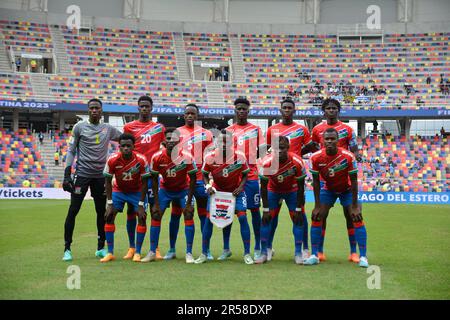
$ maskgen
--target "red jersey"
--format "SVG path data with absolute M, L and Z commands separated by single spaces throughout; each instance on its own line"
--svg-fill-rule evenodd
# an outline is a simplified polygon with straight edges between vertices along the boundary
M 180 134 L 180 141 L 179 145 L 182 149 L 186 151 L 192 155 L 196 163 L 198 170 L 196 180 L 203 180 L 201 172 L 205 150 L 208 146 L 212 144 L 213 140 L 213 135 L 210 131 L 199 126 L 195 126 L 192 128 L 185 125 L 176 129 Z
M 140 192 L 142 187 L 142 178 L 150 176 L 150 173 L 148 163 L 144 156 L 134 151 L 133 150 L 131 159 L 124 159 L 121 152 L 114 152 L 108 159 L 104 171 L 104 176 L 109 177 L 114 177 L 113 192 L 122 192 L 126 193 L 133 192 Z
M 337 130 L 338 134 L 338 147 L 341 147 L 345 149 L 349 149 L 351 147 L 357 146 L 357 142 L 355 133 L 353 129 L 349 126 L 345 124 L 340 121 L 333 125 L 328 125 L 326 121 L 325 121 L 313 127 L 312 134 L 312 140 L 320 145 L 320 149 L 324 147 L 323 138 L 323 134 L 327 128 L 333 128 Z
M 257 150 L 259 146 L 264 145 L 264 138 L 260 127 L 250 123 L 245 124 L 247 125 L 243 125 L 233 124 L 225 129 L 233 133 L 234 141 L 237 150 L 243 153 L 247 160 L 250 171 L 248 175 L 248 180 L 258 180 L 257 158 L 258 158 Z
M 151 173 L 156 175 L 161 174 L 162 178 L 160 182 L 160 187 L 169 191 L 180 191 L 188 188 L 189 176 L 191 174 L 197 172 L 197 169 L 195 161 L 189 153 L 185 152 L 179 152 L 178 157 L 172 161 L 171 156 L 164 147 L 163 149 L 154 154 L 151 160 L 150 169 Z
M 204 164 L 202 169 L 203 173 L 207 174 L 211 173 L 213 180 L 213 187 L 219 191 L 232 192 L 238 187 L 241 182 L 242 176 L 244 173 L 248 173 L 250 169 L 247 163 L 245 155 L 240 152 L 234 152 L 232 156 L 224 162 L 222 156 L 222 151 L 215 150 L 205 155 Z
M 267 190 L 278 193 L 285 193 L 296 192 L 298 189 L 297 181 L 306 178 L 306 172 L 305 165 L 301 157 L 292 152 L 289 152 L 287 162 L 277 164 L 274 158 L 275 154 L 270 154 L 265 157 L 262 162 L 260 172 L 260 177 L 269 181 Z M 271 170 L 272 165 L 278 167 L 278 169 Z
M 294 122 L 290 125 L 285 125 L 281 122 L 268 128 L 266 138 L 267 144 L 271 145 L 273 138 L 280 136 L 286 136 L 290 142 L 290 146 L 289 151 L 301 156 L 301 148 L 311 142 L 311 136 L 309 131 L 307 127 L 300 124 Z
M 337 154 L 330 156 L 326 154 L 326 149 L 322 149 L 313 154 L 310 159 L 312 168 L 310 171 L 312 175 L 320 175 L 320 179 L 325 182 L 324 189 L 327 190 L 339 193 L 345 192 L 349 190 L 351 186 L 349 175 L 359 172 L 354 154 L 343 148 L 338 148 Z
M 128 133 L 132 134 L 135 138 L 135 151 L 139 152 L 145 156 L 148 162 L 150 162 L 153 155 L 160 149 L 161 143 L 165 138 L 165 128 L 163 124 L 157 123 L 152 121 L 146 122 L 142 122 L 138 120 L 126 123 L 123 129 L 124 133 Z

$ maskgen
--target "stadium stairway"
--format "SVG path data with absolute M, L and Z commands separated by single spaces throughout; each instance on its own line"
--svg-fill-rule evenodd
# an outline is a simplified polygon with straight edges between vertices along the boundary
M 49 90 L 49 86 L 48 81 L 45 74 L 37 73 L 30 73 L 30 83 L 35 97 L 48 100 L 53 100 L 52 95 Z
M 11 66 L 11 64 L 8 58 L 6 49 L 4 43 L 3 39 L 3 35 L 1 32 L 0 37 L 1 37 L 0 42 L 0 72 L 10 72 L 12 71 Z
M 49 175 L 50 176 L 56 179 L 61 180 L 64 174 L 64 168 L 63 157 L 60 155 L 59 166 L 55 166 L 54 155 L 56 149 L 55 145 L 51 140 L 50 136 L 47 133 L 45 136 L 44 142 L 42 145 L 38 145 L 42 159 Z
M 175 54 L 176 61 L 178 73 L 178 80 L 183 81 L 190 81 L 191 79 L 189 71 L 186 57 L 186 53 L 184 45 L 184 41 L 182 35 L 182 34 L 174 32 L 173 35 Z
M 54 48 L 55 48 L 54 52 L 57 60 L 57 68 L 58 73 L 64 75 L 73 73 L 72 71 L 65 45 L 64 44 L 64 39 L 62 34 L 58 26 L 50 26 L 49 29 L 51 36 Z
M 233 82 L 245 83 L 246 79 L 246 74 L 245 74 L 243 58 L 240 42 L 240 37 L 236 34 L 230 34 L 229 39 L 232 56 Z
M 208 104 L 211 107 L 221 107 L 221 108 L 225 107 L 224 101 L 224 97 L 223 88 L 221 82 L 217 81 L 208 81 L 206 84 L 206 90 L 207 94 Z

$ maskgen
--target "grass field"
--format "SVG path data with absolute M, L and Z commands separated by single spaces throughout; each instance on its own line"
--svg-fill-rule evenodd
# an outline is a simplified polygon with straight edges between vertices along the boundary
M 63 226 L 69 201 L 59 200 L 0 200 L 0 299 L 450 299 L 450 214 L 448 206 L 367 204 L 363 207 L 368 233 L 368 250 L 369 262 L 381 268 L 381 289 L 368 290 L 366 283 L 369 276 L 366 270 L 347 262 L 348 243 L 344 221 L 340 207 L 333 210 L 329 219 L 325 249 L 328 261 L 317 266 L 309 267 L 295 265 L 293 261 L 293 240 L 291 223 L 286 210 L 282 211 L 274 243 L 276 254 L 273 261 L 264 265 L 245 265 L 242 259 L 242 244 L 237 220 L 233 228 L 231 246 L 233 253 L 231 260 L 223 262 L 215 261 L 200 265 L 187 265 L 184 261 L 184 227 L 181 221 L 177 246 L 178 260 L 139 264 L 119 259 L 109 264 L 101 264 L 94 256 L 96 245 L 95 215 L 92 202 L 86 200 L 77 218 L 73 246 L 74 261 L 70 263 L 61 262 L 63 251 Z M 122 214 L 116 220 L 116 257 L 121 258 L 127 248 L 125 218 Z M 81 268 L 81 290 L 70 290 L 66 288 L 67 267 L 72 264 Z M 168 226 L 169 216 L 166 212 L 160 239 L 160 247 L 163 255 L 168 247 Z M 215 228 L 212 241 L 212 252 L 216 257 L 221 253 L 222 239 L 221 231 Z M 197 226 L 194 249 L 195 258 L 200 254 L 201 234 Z M 149 245 L 147 234 L 144 247 L 146 253 Z M 312 204 L 307 204 L 308 213 L 312 208 Z

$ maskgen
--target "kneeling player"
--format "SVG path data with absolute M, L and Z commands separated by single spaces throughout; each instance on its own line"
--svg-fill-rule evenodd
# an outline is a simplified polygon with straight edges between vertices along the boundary
M 302 251 L 303 234 L 304 194 L 304 189 L 306 173 L 304 162 L 301 158 L 292 152 L 288 152 L 289 148 L 289 139 L 284 136 L 278 136 L 279 143 L 272 146 L 273 152 L 263 159 L 260 175 L 261 183 L 261 194 L 264 208 L 262 221 L 261 236 L 262 253 L 260 258 L 254 261 L 259 264 L 267 261 L 267 257 L 268 243 L 271 232 L 274 227 L 272 224 L 272 218 L 279 214 L 282 201 L 284 199 L 288 207 L 290 216 L 293 223 L 293 230 L 295 245 L 295 252 L 294 259 L 296 264 L 303 264 Z
M 235 212 L 240 223 L 240 229 L 244 247 L 244 262 L 247 264 L 254 264 L 253 260 L 250 254 L 250 230 L 247 219 L 246 212 L 246 196 L 244 190 L 244 186 L 247 180 L 247 176 L 249 169 L 245 155 L 233 148 L 233 137 L 231 133 L 223 129 L 218 138 L 218 145 L 216 149 L 205 156 L 203 168 L 203 177 L 207 191 L 211 196 L 215 191 L 230 192 L 236 197 L 235 208 Z M 213 225 L 209 219 L 209 212 L 208 218 L 205 222 L 202 238 L 202 253 L 195 263 L 199 264 L 207 261 Z M 210 184 L 209 179 L 211 173 L 213 181 L 213 185 Z M 224 228 L 224 235 L 226 227 L 231 230 L 232 223 Z M 212 203 L 209 201 L 208 209 L 210 210 L 209 205 Z
M 305 262 L 306 265 L 319 264 L 318 251 L 321 240 L 322 226 L 322 222 L 328 215 L 330 209 L 338 198 L 345 211 L 349 212 L 352 218 L 355 231 L 355 235 L 360 251 L 360 256 L 359 265 L 362 267 L 368 267 L 368 261 L 366 255 L 366 251 L 367 235 L 358 201 L 358 185 L 357 174 L 358 170 L 354 155 L 350 152 L 342 148 L 337 147 L 338 133 L 334 128 L 329 128 L 324 132 L 323 139 L 325 147 L 311 156 L 313 183 L 315 202 L 315 206 L 312 213 L 311 234 L 312 254 Z M 320 182 L 319 175 L 325 183 L 322 191 L 320 188 Z
M 156 259 L 156 249 L 158 246 L 161 222 L 165 210 L 169 207 L 170 203 L 175 204 L 183 210 L 185 225 L 186 247 L 186 263 L 194 263 L 194 259 L 192 255 L 192 247 L 195 231 L 193 215 L 192 199 L 195 187 L 197 168 L 193 157 L 188 153 L 175 147 L 179 141 L 179 137 L 174 128 L 168 128 L 165 133 L 167 139 L 164 143 L 166 147 L 154 154 L 151 161 L 150 167 L 153 181 L 152 186 L 155 203 L 151 213 L 150 244 L 150 250 L 146 257 L 142 259 L 142 262 L 148 262 Z M 175 247 L 177 234 L 170 231 L 170 251 L 175 253 Z M 159 174 L 162 176 L 159 191 L 157 182 Z
M 139 262 L 142 244 L 145 237 L 146 229 L 146 215 L 145 211 L 147 190 L 147 180 L 150 175 L 148 164 L 144 156 L 133 151 L 135 139 L 131 134 L 125 133 L 119 137 L 119 145 L 120 151 L 115 153 L 110 156 L 105 167 L 104 172 L 106 179 L 106 184 L 107 206 L 105 216 L 105 231 L 108 250 L 108 254 L 99 261 L 104 262 L 108 262 L 114 260 L 114 239 L 115 225 L 114 223 L 117 212 L 122 212 L 124 207 L 125 203 L 133 207 L 134 212 L 138 212 L 138 220 L 136 250 L 133 256 L 133 261 Z M 114 185 L 111 182 L 115 176 Z

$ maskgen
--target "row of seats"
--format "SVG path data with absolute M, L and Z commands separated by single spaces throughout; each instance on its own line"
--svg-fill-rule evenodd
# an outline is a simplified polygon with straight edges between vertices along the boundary
M 450 182 L 450 169 L 447 165 L 450 161 L 450 148 L 447 138 L 439 137 L 422 137 L 416 136 L 407 141 L 405 137 L 382 136 L 372 136 L 358 141 L 362 147 L 363 162 L 359 164 L 360 191 L 430 192 L 450 192 L 449 180 Z M 0 138 L 5 142 L 0 149 L 0 161 L 2 169 L 0 173 L 0 187 L 21 187 L 24 180 L 29 180 L 32 186 L 39 187 L 58 187 L 61 183 L 60 179 L 54 179 L 48 176 L 37 147 L 36 138 L 28 131 L 23 129 L 18 132 L 11 132 L 0 128 Z M 69 134 L 64 132 L 56 131 L 52 140 L 55 150 L 61 150 L 62 160 L 66 157 Z M 110 153 L 117 150 L 117 144 L 110 144 Z

